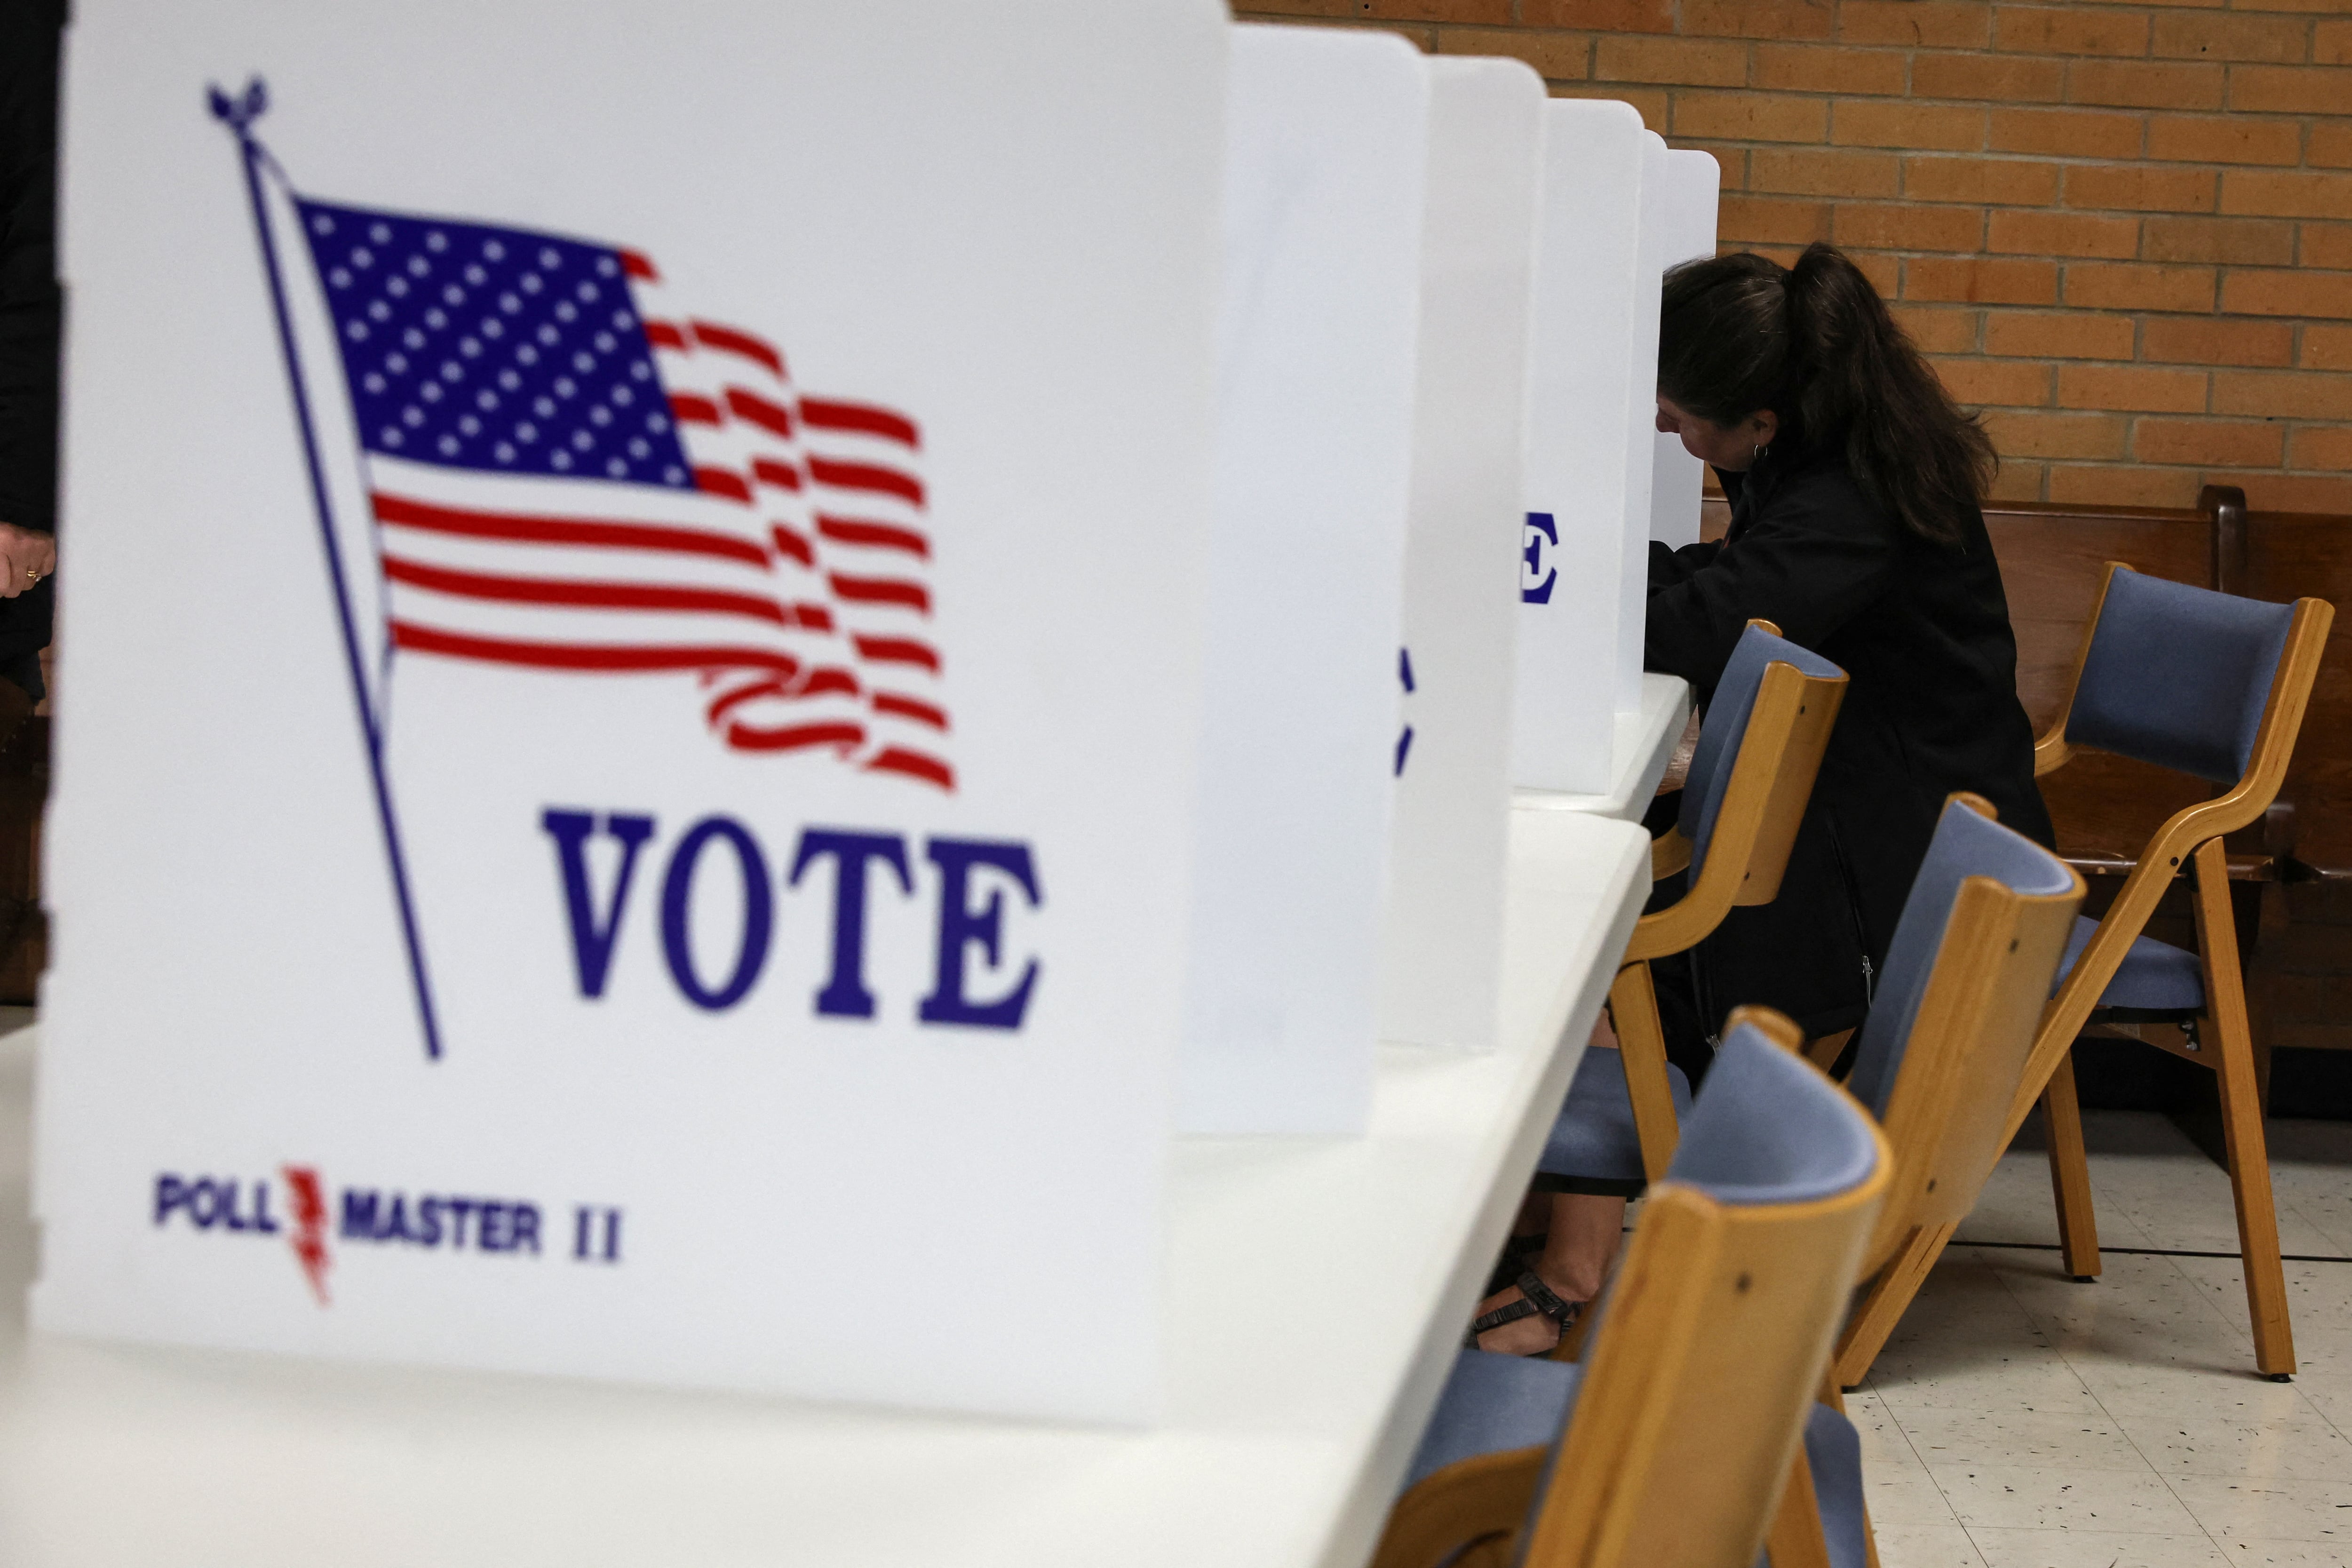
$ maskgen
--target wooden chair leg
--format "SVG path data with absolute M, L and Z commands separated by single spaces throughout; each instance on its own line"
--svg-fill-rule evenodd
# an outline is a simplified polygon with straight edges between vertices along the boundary
M 1832 1363 L 1834 1378 L 1843 1388 L 1858 1386 L 1958 1227 L 1954 1223 L 1915 1230 L 1895 1258 L 1881 1270 L 1843 1331 Z
M 2221 846 L 2216 839 L 2196 852 L 2198 927 L 2221 1103 L 2227 1156 L 2241 1242 L 2242 1264 L 2259 1371 L 2281 1382 L 2293 1375 L 2295 1364 L 2262 1108 Z
M 2064 1264 L 2068 1273 L 2080 1282 L 2095 1278 L 2101 1269 L 2095 1221 L 2071 1050 L 2058 1061 L 2042 1097 L 2049 1163 Z
M 1801 1442 L 1766 1542 L 1766 1554 L 1771 1568 L 1832 1568 L 1806 1454 Z
M 1612 986 L 1611 1005 L 1647 1181 L 1662 1180 L 1680 1138 L 1666 1070 L 1667 1061 L 1664 1034 L 1648 963 L 1636 961 L 1622 967 Z

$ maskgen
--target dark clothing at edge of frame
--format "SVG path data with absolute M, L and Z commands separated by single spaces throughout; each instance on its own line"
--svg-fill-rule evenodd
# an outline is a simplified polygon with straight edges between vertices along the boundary
M 1767 453 L 1748 473 L 1718 473 L 1733 513 L 1726 539 L 1676 549 L 1650 545 L 1645 668 L 1685 678 L 1704 705 L 1749 618 L 1762 618 L 1846 670 L 1850 681 L 1779 897 L 1771 905 L 1736 908 L 1696 954 L 1685 1029 L 1701 1020 L 1711 1036 L 1730 1006 L 1760 1002 L 1782 1009 L 1815 1036 L 1856 1024 L 1947 795 L 1963 789 L 1989 797 L 2004 824 L 2047 846 L 2053 842 L 2050 818 L 2032 776 L 2032 733 L 2015 692 L 2016 647 L 1999 569 L 1979 510 L 1971 506 L 1958 543 L 1942 546 L 1915 536 L 1864 495 L 1840 460 Z
M 59 375 L 60 296 L 55 275 L 55 216 L 58 47 L 64 7 L 56 0 L 0 0 L 0 522 L 52 532 L 56 526 Z M 25 594 L 0 603 L 0 672 L 39 695 L 37 651 L 49 643 L 54 595 L 49 579 Z

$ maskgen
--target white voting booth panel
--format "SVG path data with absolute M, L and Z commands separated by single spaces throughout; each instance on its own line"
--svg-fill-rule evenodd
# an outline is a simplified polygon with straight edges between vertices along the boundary
M 1381 944 L 1381 1032 L 1385 1039 L 1489 1048 L 1494 1041 L 1509 778 L 1517 617 L 1511 611 L 1519 513 L 1528 305 L 1542 153 L 1544 88 L 1533 70 L 1517 61 L 1444 58 L 1430 59 L 1430 132 L 1403 614 L 1404 639 L 1397 662 L 1402 716 L 1393 758 L 1396 784 L 1390 886 Z
M 1663 138 L 1646 130 L 1643 134 L 1643 211 L 1639 226 L 1640 254 L 1631 320 L 1633 331 L 1622 452 L 1626 471 L 1626 507 L 1621 524 L 1616 707 L 1622 713 L 1641 709 L 1646 601 L 1646 542 L 1652 521 L 1656 428 L 1655 392 L 1658 359 L 1662 273 L 1671 258 L 1660 214 L 1666 203 L 1671 153 Z
M 76 300 L 68 442 L 76 720 L 61 738 L 47 881 L 58 914 L 39 1088 L 37 1327 L 124 1338 L 767 1390 L 901 1405 L 1130 1421 L 1154 1408 L 1163 1177 L 1184 970 L 1213 440 L 1219 173 L 1230 27 L 1213 0 L 644 7 L 611 0 L 320 8 L 289 0 L 89 1 L 70 38 L 64 268 Z
M 1640 353 L 1641 237 L 1646 132 L 1632 106 L 1610 100 L 1553 100 L 1543 105 L 1543 183 L 1528 362 L 1525 505 L 1518 570 L 1518 654 L 1513 730 L 1513 784 L 1526 789 L 1596 793 L 1609 785 L 1624 618 L 1625 520 L 1633 513 L 1627 432 L 1637 416 L 1647 430 L 1651 404 L 1633 405 L 1633 368 Z M 1638 598 L 1633 672 L 1639 676 Z M 1646 465 L 1651 450 L 1645 435 L 1636 449 Z M 1655 279 L 1648 290 L 1654 317 Z
M 1376 1034 L 1377 966 L 1398 709 L 1395 676 L 1410 457 L 1428 87 L 1418 52 L 1391 35 L 1284 27 L 1237 26 L 1229 90 L 1215 513 L 1209 594 L 1201 803 L 1179 1127 L 1194 1132 L 1360 1132 L 1369 1108 Z
M 1660 200 L 1645 205 L 1644 224 L 1654 224 L 1662 242 L 1665 268 L 1715 254 L 1720 189 L 1720 168 L 1712 154 L 1697 150 L 1673 150 L 1668 153 Z M 1685 449 L 1678 436 L 1654 432 L 1654 456 L 1650 538 L 1676 547 L 1698 542 L 1705 466 Z

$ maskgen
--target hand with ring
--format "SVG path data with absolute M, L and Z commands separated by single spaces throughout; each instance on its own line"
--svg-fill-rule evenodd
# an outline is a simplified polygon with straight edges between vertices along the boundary
M 55 571 L 57 557 L 57 545 L 53 534 L 0 522 L 0 598 L 13 598 L 30 589 Z

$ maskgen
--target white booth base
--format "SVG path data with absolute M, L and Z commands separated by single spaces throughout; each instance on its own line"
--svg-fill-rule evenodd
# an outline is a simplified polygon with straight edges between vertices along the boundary
M 23 1304 L 36 1258 L 25 1174 L 36 1029 L 0 1039 L 0 1555 L 14 1568 L 179 1563 L 290 1568 L 545 1563 L 921 1564 L 1355 1565 L 1367 1555 L 1575 1066 L 1647 888 L 1648 839 L 1638 827 L 1587 810 L 1513 812 L 1500 1050 L 1484 1055 L 1382 1047 L 1369 1136 L 1350 1140 L 1188 1139 L 1174 1143 L 1168 1398 L 1162 1426 L 1136 1433 L 885 1412 L 784 1401 L 27 1336 Z M 938 1300 L 937 1332 L 958 1333 L 955 1280 L 877 1278 L 844 1289 L 925 1292 Z M 1678 698 L 1655 713 L 1657 767 L 1680 728 Z M 952 1193 L 908 1224 L 955 1224 Z
M 1639 711 L 1620 710 L 1615 714 L 1611 788 L 1601 794 L 1514 788 L 1512 804 L 1519 809 L 1577 812 L 1638 821 L 1647 808 L 1689 719 L 1691 705 L 1689 685 L 1679 677 L 1646 672 L 1642 677 L 1642 699 Z

